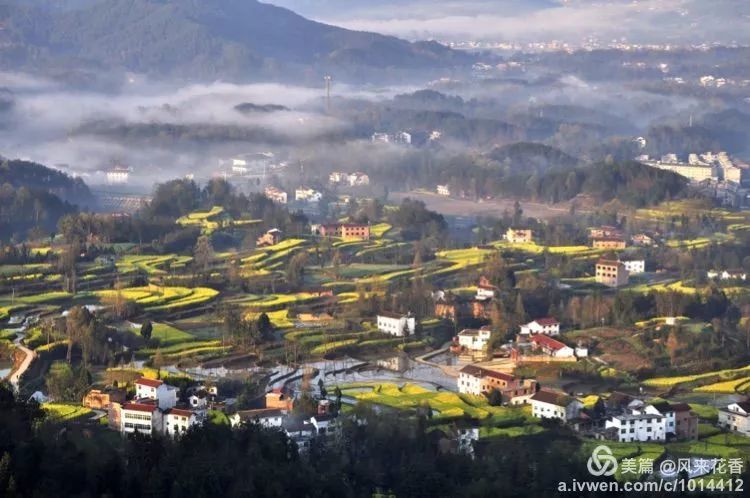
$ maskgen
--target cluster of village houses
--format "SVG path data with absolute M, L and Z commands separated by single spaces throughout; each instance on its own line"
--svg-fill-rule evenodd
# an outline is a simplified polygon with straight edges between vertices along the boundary
M 313 437 L 336 436 L 340 428 L 336 414 L 330 401 L 326 399 L 319 400 L 316 414 L 305 420 L 297 420 L 289 417 L 295 401 L 280 389 L 275 389 L 265 395 L 265 408 L 249 410 L 234 410 L 234 400 L 220 397 L 216 386 L 199 386 L 188 389 L 186 402 L 180 403 L 179 389 L 158 379 L 140 378 L 134 382 L 135 392 L 133 398 L 128 400 L 126 390 L 117 388 L 93 389 L 83 398 L 83 407 L 107 411 L 109 427 L 123 434 L 162 434 L 174 437 L 187 432 L 191 427 L 202 424 L 208 419 L 208 410 L 215 410 L 227 413 L 232 427 L 237 427 L 244 423 L 257 423 L 265 427 L 282 429 L 302 449 L 307 448 Z

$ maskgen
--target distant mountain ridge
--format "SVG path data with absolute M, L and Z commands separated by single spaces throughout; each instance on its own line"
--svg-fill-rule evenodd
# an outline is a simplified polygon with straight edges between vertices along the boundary
M 470 63 L 470 57 L 434 42 L 411 43 L 397 38 L 371 33 L 353 31 L 309 20 L 289 10 L 253 0 L 101 0 L 97 2 L 82 2 L 80 8 L 55 8 L 53 0 L 37 0 L 30 5 L 19 0 L 0 0 L 0 66 L 13 69 L 35 69 L 53 67 L 113 68 L 154 75 L 204 79 L 216 78 L 237 79 L 281 79 L 317 77 L 329 71 L 338 77 L 365 79 L 393 71 L 431 70 Z

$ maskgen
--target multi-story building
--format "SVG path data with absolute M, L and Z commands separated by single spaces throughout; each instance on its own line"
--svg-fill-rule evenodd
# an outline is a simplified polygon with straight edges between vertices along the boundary
M 129 175 L 131 171 L 129 167 L 123 166 L 116 166 L 106 172 L 107 183 L 110 185 L 122 185 L 127 184 L 129 179 Z
M 622 262 L 613 260 L 601 259 L 596 263 L 595 270 L 595 281 L 609 287 L 619 287 L 628 284 L 629 278 L 629 274 L 625 266 Z
M 479 329 L 465 329 L 458 333 L 457 337 L 459 346 L 471 351 L 484 351 L 487 349 L 491 335 L 491 330 L 487 327 L 483 327 Z
M 370 226 L 363 224 L 327 224 L 319 226 L 318 230 L 318 234 L 323 237 L 335 237 L 344 239 L 363 240 L 370 240 Z
M 592 247 L 596 249 L 617 250 L 625 249 L 627 245 L 625 239 L 620 237 L 597 237 L 591 239 L 592 243 Z
M 163 415 L 157 404 L 153 402 L 133 402 L 123 404 L 120 413 L 121 424 L 120 431 L 125 434 L 132 433 L 139 433 L 149 435 L 157 432 L 161 432 L 163 427 Z
M 532 406 L 532 415 L 538 418 L 558 419 L 564 422 L 568 422 L 579 417 L 581 409 L 584 407 L 583 403 L 577 399 L 564 393 L 550 390 L 542 389 L 531 396 L 529 401 Z
M 267 186 L 264 191 L 265 196 L 274 202 L 281 204 L 287 204 L 288 200 L 288 196 L 287 193 L 277 188 L 272 186 Z
M 645 272 L 645 260 L 641 259 L 619 258 L 619 260 L 625 267 L 629 275 L 641 274 Z
M 165 410 L 176 406 L 178 395 L 178 388 L 166 384 L 161 380 L 142 378 L 135 381 L 136 395 L 136 399 L 141 400 L 155 400 L 160 409 Z
M 183 434 L 189 430 L 193 426 L 197 426 L 200 422 L 196 413 L 190 410 L 174 408 L 170 408 L 163 412 L 163 432 L 166 434 L 174 437 Z
M 506 240 L 511 243 L 528 243 L 533 241 L 533 234 L 532 230 L 528 229 L 513 228 L 509 228 L 506 232 Z
M 534 320 L 520 327 L 520 333 L 525 335 L 538 334 L 542 334 L 550 336 L 555 336 L 560 334 L 560 323 L 554 318 L 547 317 Z
M 506 373 L 491 370 L 473 365 L 467 365 L 461 369 L 457 382 L 459 392 L 478 396 L 496 390 L 501 394 L 503 401 L 513 404 L 521 404 L 526 402 L 536 391 L 537 382 L 532 379 L 522 379 Z
M 383 311 L 377 315 L 377 327 L 379 331 L 398 337 L 413 335 L 416 329 L 416 318 L 410 314 L 404 315 Z
M 726 409 L 720 409 L 718 412 L 718 424 L 719 426 L 746 436 L 750 436 L 750 401 L 744 401 L 733 403 L 728 405 Z
M 614 416 L 605 422 L 605 429 L 614 429 L 615 439 L 620 442 L 638 442 L 657 441 L 662 442 L 666 440 L 666 429 L 665 424 L 667 419 L 663 415 L 652 413 L 642 413 L 640 414 L 626 414 Z

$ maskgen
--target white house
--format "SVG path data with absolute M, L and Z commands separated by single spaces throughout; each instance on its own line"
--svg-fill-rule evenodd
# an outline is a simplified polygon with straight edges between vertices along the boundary
M 477 286 L 476 297 L 477 300 L 483 300 L 494 299 L 499 293 L 499 289 L 491 283 L 489 279 L 484 276 L 480 276 L 479 282 Z
M 478 351 L 482 351 L 486 349 L 490 340 L 491 332 L 489 328 L 485 326 L 479 329 L 464 329 L 457 335 L 459 345 L 464 347 L 469 350 Z
M 534 320 L 520 327 L 520 333 L 524 335 L 542 334 L 550 336 L 555 336 L 560 334 L 560 324 L 556 319 L 547 317 Z
M 666 417 L 658 414 L 650 413 L 643 413 L 639 414 L 627 414 L 614 416 L 604 424 L 606 429 L 612 428 L 616 429 L 616 439 L 620 442 L 627 442 L 666 441 L 666 432 L 665 427 Z
M 379 132 L 375 132 L 371 137 L 372 144 L 373 143 L 390 143 L 391 139 L 391 138 L 388 133 Z
M 286 418 L 286 413 L 284 410 L 271 408 L 272 409 L 267 408 L 263 409 L 247 410 L 239 411 L 230 416 L 229 420 L 232 427 L 236 427 L 240 425 L 244 422 L 249 423 L 257 423 L 262 426 L 270 428 L 277 427 L 282 427 L 283 423 Z
M 532 395 L 529 401 L 532 406 L 532 415 L 538 418 L 545 418 L 558 419 L 565 422 L 578 418 L 581 410 L 584 406 L 582 402 L 575 398 L 560 392 L 545 390 L 541 390 Z
M 163 416 L 156 403 L 133 402 L 122 405 L 120 419 L 121 423 L 120 432 L 125 433 L 139 433 L 149 435 L 155 432 L 161 432 L 163 427 Z
M 142 378 L 135 381 L 136 395 L 136 400 L 156 400 L 158 404 L 158 408 L 162 410 L 166 410 L 173 407 L 177 404 L 178 392 L 178 388 L 165 384 L 162 380 Z
M 735 403 L 729 404 L 726 409 L 720 409 L 718 413 L 718 425 L 729 430 L 737 432 L 746 436 L 750 436 L 750 401 L 744 401 Z
M 347 179 L 350 186 L 364 186 L 369 185 L 370 181 L 369 176 L 362 172 L 357 172 L 349 174 Z
M 336 416 L 329 414 L 319 414 L 310 418 L 309 422 L 314 427 L 316 435 L 329 436 L 338 435 L 341 427 Z
M 676 433 L 676 416 L 675 411 L 668 402 L 659 402 L 648 404 L 641 408 L 632 411 L 635 414 L 644 414 L 661 415 L 664 419 L 664 425 L 665 437 L 670 434 L 675 435 Z
M 710 270 L 707 272 L 707 276 L 709 279 L 730 280 L 746 280 L 747 276 L 745 272 L 741 270 L 724 270 L 722 271 Z
M 171 408 L 163 411 L 163 431 L 164 433 L 173 437 L 185 433 L 190 427 L 200 424 L 199 419 L 196 413 L 190 410 Z
M 295 190 L 295 200 L 300 201 L 311 203 L 319 202 L 322 198 L 322 193 L 314 189 L 307 187 L 300 187 Z
M 377 315 L 377 327 L 379 331 L 395 336 L 401 337 L 405 335 L 412 335 L 415 333 L 416 325 L 416 319 L 412 314 L 404 315 L 387 312 L 382 312 Z
M 630 275 L 636 274 L 640 274 L 645 272 L 645 260 L 639 259 L 631 259 L 633 260 L 625 259 L 620 259 L 620 261 L 625 267 L 629 274 Z
M 451 195 L 450 190 L 448 185 L 437 185 L 436 190 L 437 194 L 443 196 L 449 196 Z

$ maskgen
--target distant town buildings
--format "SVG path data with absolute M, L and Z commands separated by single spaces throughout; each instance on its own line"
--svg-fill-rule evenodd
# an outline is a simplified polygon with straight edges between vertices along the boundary
M 533 241 L 533 234 L 532 230 L 528 229 L 514 228 L 509 228 L 506 232 L 506 240 L 511 243 L 528 243 Z
M 378 330 L 384 333 L 398 337 L 414 335 L 416 328 L 416 318 L 411 314 L 407 314 L 405 315 L 383 311 L 377 315 L 376 321 Z
M 451 194 L 450 190 L 448 185 L 437 185 L 436 190 L 437 194 L 443 196 L 450 196 Z
M 314 189 L 307 187 L 298 187 L 295 191 L 295 200 L 298 201 L 308 202 L 310 203 L 319 202 L 322 198 L 322 193 Z
M 281 204 L 287 204 L 288 200 L 287 193 L 273 186 L 265 187 L 264 193 L 266 197 L 275 202 Z
M 741 269 L 736 269 L 734 270 L 709 270 L 706 274 L 708 279 L 721 280 L 739 280 L 744 281 L 747 279 L 747 275 L 745 271 Z
M 374 133 L 371 137 L 371 142 L 375 144 L 385 144 L 389 143 L 405 145 L 411 145 L 412 143 L 413 137 L 411 133 L 405 131 L 401 131 L 393 134 L 390 134 L 382 132 L 378 132 Z
M 641 156 L 637 159 L 649 166 L 673 172 L 685 177 L 696 183 L 712 180 L 741 184 L 745 178 L 748 170 L 747 165 L 738 163 L 732 160 L 726 152 L 713 153 L 707 152 L 702 154 L 689 154 L 687 162 L 681 161 L 676 154 L 668 154 L 663 156 L 658 160 L 653 160 L 647 156 Z
M 336 171 L 329 174 L 329 183 L 332 185 L 347 185 L 352 187 L 369 185 L 370 181 L 369 176 L 362 172 L 347 173 Z
M 629 281 L 629 274 L 624 263 L 615 260 L 601 259 L 595 264 L 595 281 L 603 285 L 614 288 L 627 285 Z
M 106 179 L 108 185 L 123 185 L 128 183 L 129 177 L 131 171 L 129 167 L 123 166 L 115 166 L 106 172 Z

